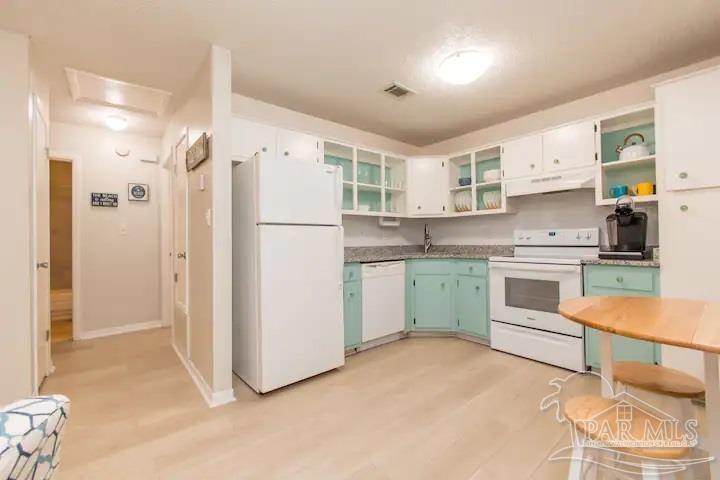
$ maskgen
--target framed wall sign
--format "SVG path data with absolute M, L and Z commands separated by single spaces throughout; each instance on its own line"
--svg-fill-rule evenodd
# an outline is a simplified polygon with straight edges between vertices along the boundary
M 91 206 L 104 207 L 118 207 L 118 194 L 112 193 L 103 193 L 91 192 Z
M 186 169 L 188 172 L 194 169 L 207 159 L 209 156 L 209 139 L 206 133 L 204 132 L 189 148 L 186 153 Z
M 132 183 L 128 183 L 128 201 L 149 201 L 149 184 Z

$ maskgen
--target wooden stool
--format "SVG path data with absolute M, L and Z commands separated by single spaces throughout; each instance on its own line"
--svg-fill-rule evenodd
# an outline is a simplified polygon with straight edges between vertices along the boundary
M 658 365 L 635 362 L 615 362 L 613 366 L 613 382 L 647 391 L 676 398 L 680 403 L 683 421 L 690 419 L 695 417 L 695 408 L 692 403 L 693 399 L 702 398 L 705 393 L 705 386 L 703 382 L 695 377 L 679 370 Z
M 565 417 L 574 427 L 577 432 L 594 441 L 609 441 L 619 438 L 620 426 L 617 409 L 612 407 L 620 405 L 620 401 L 596 396 L 581 396 L 569 399 L 566 403 L 564 409 Z M 651 447 L 629 446 L 612 448 L 613 451 L 643 457 L 649 460 L 681 460 L 689 458 L 690 449 L 686 447 Z M 639 408 L 633 408 L 632 413 L 622 428 L 622 432 L 630 432 L 632 438 L 643 439 L 648 423 L 656 432 L 662 429 L 661 420 Z M 593 451 L 586 451 L 585 447 L 579 442 L 573 442 L 573 453 L 568 480 L 582 480 L 593 477 L 585 475 L 585 467 L 593 455 Z M 642 478 L 648 480 L 665 479 L 673 477 L 657 471 L 650 462 L 641 462 Z M 600 431 L 587 428 L 590 420 L 606 426 Z M 683 428 L 679 428 L 674 437 L 666 440 L 680 440 L 684 434 Z M 591 464 L 594 474 L 598 473 L 596 464 Z

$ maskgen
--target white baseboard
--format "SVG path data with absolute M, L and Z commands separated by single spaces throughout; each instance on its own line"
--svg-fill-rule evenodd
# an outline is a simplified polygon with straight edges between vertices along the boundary
M 76 337 L 77 340 L 85 340 L 109 336 L 122 334 L 144 330 L 158 328 L 162 326 L 161 321 L 151 321 L 147 322 L 138 323 L 115 327 L 93 330 L 79 333 Z
M 232 388 L 224 391 L 217 392 L 213 392 L 200 373 L 191 361 L 183 357 L 173 341 L 172 346 L 176 354 L 187 371 L 206 402 L 211 409 L 228 403 L 234 402 L 236 399 Z

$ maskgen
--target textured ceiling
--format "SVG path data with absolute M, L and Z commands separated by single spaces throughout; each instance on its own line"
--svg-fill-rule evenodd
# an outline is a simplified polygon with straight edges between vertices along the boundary
M 448 3 L 435 0 L 204 0 L 5 0 L 0 3 L 0 27 L 31 34 L 34 53 L 52 79 L 54 119 L 78 115 L 68 97 L 60 67 L 68 66 L 181 94 L 213 42 L 233 51 L 233 90 L 238 93 L 418 145 L 427 144 L 720 54 L 720 0 L 609 0 L 599 1 L 535 0 L 456 0 Z M 497 62 L 483 78 L 468 86 L 445 85 L 433 75 L 437 62 L 452 50 L 476 46 L 493 48 Z M 399 101 L 379 93 L 390 81 L 399 81 L 418 93 Z M 147 128 L 161 128 L 161 122 L 145 119 Z

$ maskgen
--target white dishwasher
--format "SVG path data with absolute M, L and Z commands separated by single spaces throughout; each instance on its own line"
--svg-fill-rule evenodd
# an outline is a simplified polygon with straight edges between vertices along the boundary
M 362 341 L 365 342 L 403 331 L 405 327 L 405 266 L 404 261 L 387 262 L 362 264 Z

